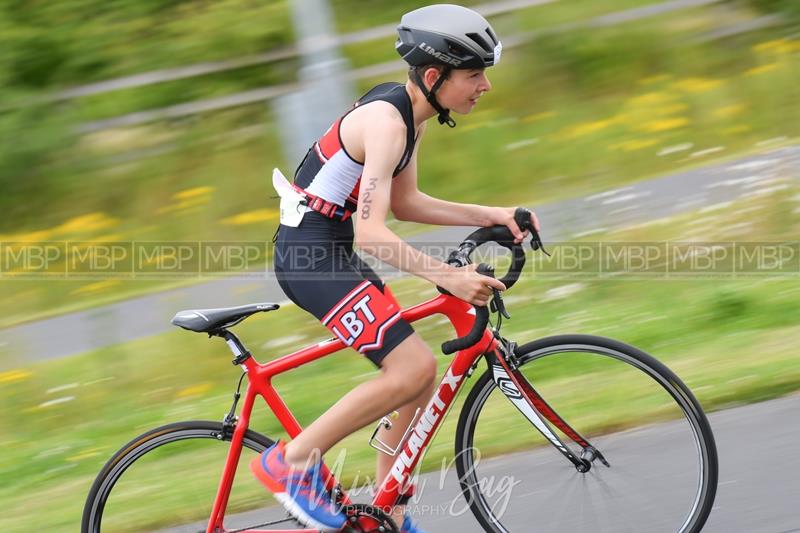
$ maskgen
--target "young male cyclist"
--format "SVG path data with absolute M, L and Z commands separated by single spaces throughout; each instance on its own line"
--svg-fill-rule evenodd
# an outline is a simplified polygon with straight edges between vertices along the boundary
M 449 111 L 468 115 L 483 94 L 492 88 L 484 70 L 499 61 L 501 45 L 489 23 L 480 14 L 459 5 L 432 5 L 405 14 L 400 22 L 396 49 L 411 67 L 407 83 L 382 83 L 368 92 L 313 145 L 297 170 L 292 188 L 305 199 L 302 220 L 282 221 L 276 241 L 275 271 L 282 289 L 292 301 L 316 317 L 343 341 L 369 358 L 382 371 L 377 377 L 354 388 L 292 441 L 277 443 L 250 464 L 254 473 L 300 521 L 320 530 L 335 531 L 342 527 L 346 518 L 322 489 L 318 474 L 320 456 L 348 435 L 396 409 L 400 413 L 392 429 L 379 435 L 386 444 L 397 445 L 417 408 L 424 408 L 432 396 L 436 371 L 435 355 L 402 317 L 391 291 L 353 251 L 354 242 L 362 250 L 397 268 L 423 278 L 474 305 L 486 305 L 494 289 L 505 290 L 502 282 L 476 273 L 474 268 L 455 268 L 423 254 L 401 240 L 385 224 L 390 209 L 397 219 L 431 224 L 469 226 L 507 225 L 519 243 L 525 236 L 513 219 L 514 209 L 455 203 L 429 197 L 417 189 L 417 150 L 429 119 L 438 115 L 439 123 L 455 126 Z M 398 504 L 392 514 L 404 533 L 420 532 Z M 379 453 L 376 480 L 385 479 L 395 458 Z M 539 224 L 532 214 L 534 228 Z

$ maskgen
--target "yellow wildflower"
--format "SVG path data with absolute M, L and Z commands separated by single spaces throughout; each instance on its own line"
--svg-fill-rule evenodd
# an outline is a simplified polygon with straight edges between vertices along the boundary
M 743 124 L 739 124 L 733 126 L 722 129 L 721 132 L 724 135 L 731 135 L 749 132 L 749 131 L 753 130 L 751 126 Z
M 69 293 L 75 295 L 80 294 L 101 292 L 102 291 L 121 284 L 119 280 L 105 280 L 85 285 L 74 290 Z
M 662 92 L 649 92 L 630 98 L 627 102 L 628 104 L 636 106 L 650 106 L 663 104 L 675 99 L 674 96 L 668 93 Z
M 184 190 L 174 194 L 173 197 L 175 199 L 182 200 L 211 194 L 215 189 L 214 187 L 204 186 L 196 187 Z
M 716 117 L 723 118 L 727 118 L 735 116 L 740 114 L 746 109 L 746 105 L 742 104 L 731 104 L 733 105 L 724 106 L 716 109 L 713 113 Z
M 773 52 L 779 54 L 787 54 L 800 49 L 800 42 L 790 41 L 784 38 L 776 39 L 775 40 L 767 41 L 758 44 L 753 47 L 753 50 L 759 53 L 766 53 Z
M 186 211 L 209 203 L 211 198 L 207 196 L 196 196 L 180 200 L 179 202 L 162 207 L 157 210 L 157 214 L 177 213 L 182 211 Z
M 228 225 L 244 225 L 264 222 L 277 219 L 279 214 L 277 210 L 273 209 L 262 208 L 262 209 L 255 210 L 238 214 L 221 220 L 222 223 Z
M 33 375 L 30 371 L 22 369 L 9 370 L 11 371 L 0 372 L 0 383 L 13 383 L 23 381 L 29 379 Z
M 676 117 L 674 118 L 670 118 L 650 121 L 642 124 L 636 127 L 637 130 L 649 132 L 657 132 L 666 131 L 683 127 L 689 124 L 689 120 L 684 117 Z
M 176 397 L 179 398 L 186 398 L 186 397 L 203 395 L 212 389 L 212 384 L 207 382 L 190 386 L 183 389 L 177 392 Z
M 522 121 L 528 123 L 546 119 L 555 117 L 557 113 L 550 111 L 545 112 L 537 113 L 525 116 Z
M 653 109 L 654 113 L 661 116 L 669 115 L 682 112 L 688 110 L 688 105 L 683 103 L 676 103 L 661 108 Z
M 750 76 L 759 75 L 776 69 L 780 65 L 777 63 L 771 63 L 752 68 L 744 72 L 745 76 Z
M 618 119 L 615 117 L 611 117 L 613 118 L 589 122 L 581 123 L 566 129 L 559 133 L 558 137 L 565 139 L 573 139 L 593 134 L 606 129 L 616 123 Z
M 673 84 L 675 88 L 687 92 L 693 93 L 706 92 L 714 89 L 725 83 L 721 80 L 704 78 L 688 78 L 678 81 Z
M 52 228 L 49 230 L 44 230 L 7 236 L 4 240 L 6 242 L 23 242 L 27 243 L 34 242 L 42 242 L 51 239 L 55 232 Z
M 635 151 L 653 146 L 659 142 L 654 139 L 635 139 L 631 140 L 625 141 L 611 145 L 609 148 L 613 150 L 621 150 L 627 152 Z
M 96 212 L 71 218 L 56 229 L 57 233 L 67 234 L 72 233 L 90 232 L 102 229 L 106 229 L 114 226 L 118 224 L 120 220 L 109 217 L 101 212 Z

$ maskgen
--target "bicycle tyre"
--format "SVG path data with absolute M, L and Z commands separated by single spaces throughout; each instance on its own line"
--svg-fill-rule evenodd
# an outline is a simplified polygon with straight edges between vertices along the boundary
M 230 438 L 220 438 L 223 434 L 222 423 L 211 421 L 183 421 L 158 427 L 142 434 L 126 444 L 109 459 L 96 478 L 90 490 L 84 508 L 81 526 L 81 533 L 100 533 L 105 505 L 116 483 L 130 466 L 147 454 L 164 445 L 188 439 L 209 439 L 221 442 L 229 442 Z M 272 440 L 261 434 L 248 429 L 243 440 L 243 447 L 260 453 L 273 444 Z
M 634 347 L 612 339 L 587 335 L 559 335 L 534 341 L 518 347 L 516 351 L 520 370 L 545 357 L 563 353 L 583 353 L 610 357 L 641 371 L 657 383 L 676 403 L 691 427 L 699 459 L 697 493 L 694 502 L 678 532 L 683 533 L 697 533 L 702 529 L 712 509 L 718 481 L 718 461 L 716 447 L 711 427 L 698 401 L 682 381 L 669 369 L 653 357 Z M 457 471 L 462 492 L 473 514 L 486 532 L 507 533 L 507 529 L 493 511 L 490 499 L 484 494 L 476 468 L 481 459 L 479 450 L 476 454 L 474 446 L 475 431 L 482 410 L 492 392 L 498 389 L 488 368 L 479 378 L 465 401 L 457 426 L 455 447 Z M 553 531 L 552 527 L 536 529 L 537 516 L 532 516 L 524 531 Z M 573 467 L 564 459 L 565 468 L 571 469 L 571 473 L 578 475 Z M 598 464 L 595 468 L 604 472 L 605 467 Z M 613 469 L 615 460 L 608 458 Z M 531 432 L 537 431 L 528 424 Z M 520 419 L 528 423 L 520 414 Z M 568 438 L 565 443 L 572 444 Z

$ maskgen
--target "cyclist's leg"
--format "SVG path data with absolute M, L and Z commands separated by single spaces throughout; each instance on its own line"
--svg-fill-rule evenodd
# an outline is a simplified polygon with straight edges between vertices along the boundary
M 315 316 L 327 327 L 350 346 L 366 356 L 383 371 L 375 379 L 357 386 L 286 446 L 285 455 L 287 462 L 300 468 L 329 449 L 341 439 L 392 411 L 414 400 L 429 388 L 435 377 L 436 365 L 432 352 L 399 315 L 400 307 L 380 279 L 352 250 L 352 236 L 346 227 L 330 226 L 328 221 L 320 230 L 319 219 L 312 216 L 303 222 L 302 234 L 295 228 L 281 229 L 276 250 L 276 272 L 280 271 L 279 281 L 286 294 L 301 307 Z M 382 364 L 391 355 L 391 360 L 401 360 L 402 364 Z M 324 231 L 332 231 L 323 243 Z
M 391 430 L 380 428 L 377 437 L 383 442 L 394 448 L 398 446 L 406 430 L 411 423 L 417 409 L 423 410 L 430 400 L 435 389 L 435 379 L 427 389 L 411 401 L 396 409 L 398 416 L 393 421 Z M 364 277 L 383 288 L 384 295 L 401 307 L 389 287 L 384 284 L 371 268 L 356 255 L 353 261 Z M 376 482 L 380 483 L 389 473 L 395 457 L 381 453 L 377 453 Z M 393 517 L 398 524 L 402 523 L 405 505 L 399 505 L 394 509 Z M 405 364 L 404 360 L 400 357 L 397 364 Z M 391 360 L 388 364 L 392 364 Z
M 381 428 L 377 436 L 383 442 L 394 448 L 398 445 L 418 409 L 422 411 L 431 399 L 437 383 L 433 380 L 428 388 L 421 393 L 417 398 L 397 409 L 398 415 L 392 422 L 392 428 L 388 430 Z M 381 453 L 377 453 L 376 483 L 380 484 L 389 474 L 396 457 Z M 394 521 L 399 525 L 403 523 L 406 505 L 396 505 L 391 514 Z M 392 364 L 384 359 L 384 364 Z
M 286 447 L 286 462 L 303 469 L 308 460 L 323 454 L 342 439 L 390 412 L 418 399 L 430 391 L 436 375 L 436 363 L 432 352 L 417 334 L 411 334 L 384 356 L 381 362 L 381 374 L 371 380 L 358 385 L 311 424 Z

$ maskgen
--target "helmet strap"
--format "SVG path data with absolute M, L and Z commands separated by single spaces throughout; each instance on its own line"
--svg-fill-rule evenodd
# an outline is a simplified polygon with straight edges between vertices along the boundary
M 435 96 L 437 91 L 449 76 L 450 72 L 450 67 L 445 67 L 442 71 L 439 77 L 429 91 L 426 87 L 416 67 L 411 71 L 413 80 L 419 87 L 428 102 L 438 113 L 438 122 L 441 124 L 446 124 L 453 129 L 456 125 L 456 123 L 449 114 L 449 109 L 445 109 L 437 100 Z

